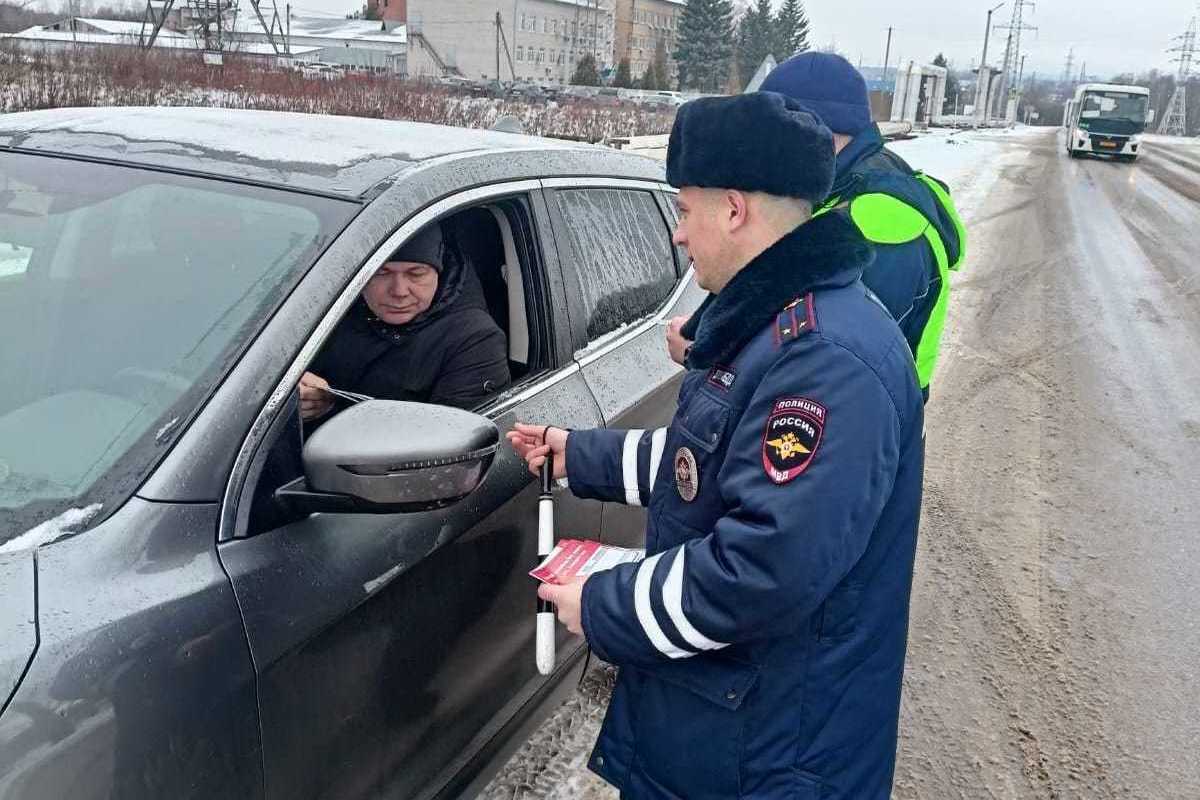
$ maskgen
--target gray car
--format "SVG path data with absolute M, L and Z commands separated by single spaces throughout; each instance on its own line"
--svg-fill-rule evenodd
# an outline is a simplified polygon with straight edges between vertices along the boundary
M 513 135 L 398 122 L 262 112 L 164 108 L 60 110 L 0 116 L 0 637 L 0 798 L 284 798 L 447 797 L 471 794 L 578 671 L 582 642 L 559 629 L 557 669 L 544 679 L 534 663 L 537 484 L 499 437 L 517 420 L 641 428 L 667 424 L 681 375 L 663 346 L 661 320 L 694 309 L 701 297 L 669 235 L 675 210 L 658 163 L 616 151 Z M 406 240 L 434 221 L 455 225 L 507 342 L 513 386 L 480 408 L 468 411 L 373 400 L 333 418 L 299 449 L 295 386 L 310 360 L 379 265 Z M 574 499 L 558 493 L 559 534 L 640 546 L 644 522 L 639 510 Z M 280 473 L 273 456 L 294 446 L 303 459 L 300 477 Z

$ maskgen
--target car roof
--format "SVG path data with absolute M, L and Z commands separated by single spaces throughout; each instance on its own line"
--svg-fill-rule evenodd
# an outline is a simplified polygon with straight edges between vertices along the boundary
M 462 154 L 502 151 L 608 151 L 593 145 L 498 132 L 401 121 L 284 112 L 180 107 L 102 107 L 47 110 L 0 115 L 0 149 L 41 152 L 177 170 L 354 199 L 370 194 L 373 188 L 395 175 L 431 159 Z

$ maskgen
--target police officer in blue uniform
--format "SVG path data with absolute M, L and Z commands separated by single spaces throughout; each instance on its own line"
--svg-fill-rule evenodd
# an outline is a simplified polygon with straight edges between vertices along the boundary
M 556 474 L 578 496 L 647 507 L 646 557 L 568 586 L 541 586 L 540 596 L 557 604 L 560 620 L 621 671 L 589 767 L 630 798 L 729 799 L 888 798 L 892 780 L 910 591 L 921 497 L 923 404 L 912 355 L 894 320 L 859 280 L 873 250 L 844 214 L 811 215 L 834 180 L 832 133 L 798 102 L 773 92 L 696 100 L 681 107 L 670 138 L 667 178 L 679 191 L 681 217 L 674 240 L 693 256 L 698 282 L 713 295 L 693 319 L 694 335 L 674 420 L 662 430 L 575 430 L 520 423 L 507 437 L 535 473 L 553 451 Z

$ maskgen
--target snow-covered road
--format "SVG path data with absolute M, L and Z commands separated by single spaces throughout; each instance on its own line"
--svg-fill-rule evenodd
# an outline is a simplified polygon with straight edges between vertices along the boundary
M 1200 798 L 1200 623 L 1200 347 L 1200 143 L 1148 137 L 1143 157 L 1134 165 L 1068 159 L 1053 129 L 1019 129 L 1009 132 L 935 133 L 894 146 L 912 165 L 950 182 L 972 238 L 967 263 L 956 279 L 942 362 L 929 408 L 926 499 L 912 605 L 910 640 L 894 798 Z M 580 692 L 543 726 L 482 795 L 488 798 L 612 798 L 616 795 L 583 771 L 611 674 L 593 671 Z

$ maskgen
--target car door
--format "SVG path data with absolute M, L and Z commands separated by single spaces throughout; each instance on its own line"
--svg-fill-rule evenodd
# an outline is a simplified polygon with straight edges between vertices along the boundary
M 673 415 L 683 369 L 670 360 L 665 344 L 665 321 L 673 316 L 691 314 L 703 296 L 671 243 L 667 207 L 657 183 L 616 179 L 559 179 L 543 181 L 566 285 L 577 360 L 608 428 L 649 429 L 667 426 Z M 639 548 L 644 545 L 645 515 L 641 508 L 619 504 L 605 505 L 603 527 L 606 542 Z
M 249 512 L 238 508 L 239 523 L 218 549 L 240 604 L 258 677 L 267 796 L 273 798 L 427 797 L 457 778 L 474 755 L 533 698 L 548 688 L 548 680 L 536 674 L 534 658 L 535 585 L 526 573 L 536 562 L 537 487 L 520 460 L 503 445 L 479 489 L 458 504 L 436 511 L 406 514 L 316 514 L 256 532 Z M 362 281 L 409 235 L 468 201 L 500 204 L 514 211 L 509 226 L 520 254 L 530 335 L 540 337 L 540 357 L 526 377 L 481 412 L 504 431 L 516 420 L 546 420 L 583 428 L 603 423 L 579 366 L 572 361 L 563 284 L 536 182 L 493 186 L 440 202 L 415 216 L 381 247 L 359 276 Z M 255 446 L 253 473 L 267 473 L 274 440 L 292 436 L 294 416 L 278 414 L 269 433 Z M 600 522 L 600 504 L 562 497 L 559 513 L 578 527 L 596 529 Z M 579 643 L 560 629 L 560 673 Z M 253 506 L 253 476 L 238 494 L 240 504 Z

